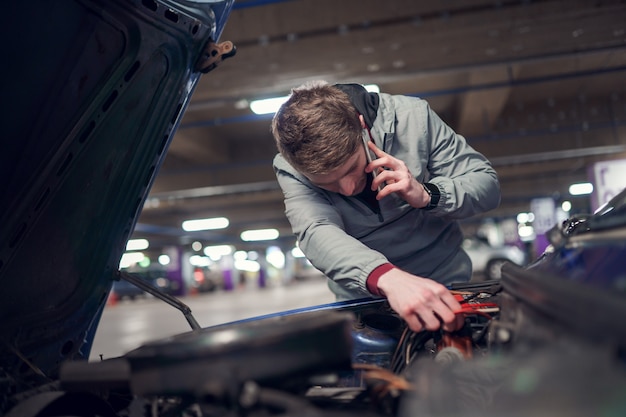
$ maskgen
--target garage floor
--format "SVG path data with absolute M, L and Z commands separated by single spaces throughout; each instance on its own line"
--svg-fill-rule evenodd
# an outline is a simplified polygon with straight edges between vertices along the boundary
M 183 303 L 190 307 L 193 315 L 201 327 L 205 327 L 287 310 L 334 302 L 334 296 L 327 287 L 325 278 L 314 278 L 304 281 L 298 281 L 290 284 L 263 288 L 253 287 L 245 287 L 230 291 L 221 291 L 190 296 L 179 298 Z M 147 342 L 190 331 L 190 327 L 182 313 L 164 302 L 153 298 L 145 298 L 132 301 L 126 300 L 108 304 L 104 311 L 91 351 L 90 360 L 105 359 L 121 355 Z

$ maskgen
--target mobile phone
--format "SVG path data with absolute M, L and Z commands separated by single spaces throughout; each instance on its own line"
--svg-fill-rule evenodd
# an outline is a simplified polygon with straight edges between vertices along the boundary
M 365 128 L 362 136 L 363 142 L 363 143 L 365 150 L 366 157 L 368 164 L 372 162 L 373 160 L 377 158 L 375 154 L 370 150 L 368 146 L 368 142 L 373 141 L 371 137 L 371 133 L 366 129 Z M 377 178 L 376 177 L 376 169 L 371 172 L 373 179 Z M 384 185 L 382 184 L 378 186 L 378 191 L 381 191 Z

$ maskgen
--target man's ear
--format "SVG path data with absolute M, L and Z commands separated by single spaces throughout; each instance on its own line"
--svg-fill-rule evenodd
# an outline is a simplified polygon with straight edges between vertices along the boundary
M 365 129 L 367 128 L 367 126 L 364 120 L 364 116 L 361 114 L 359 114 L 359 118 L 362 128 Z

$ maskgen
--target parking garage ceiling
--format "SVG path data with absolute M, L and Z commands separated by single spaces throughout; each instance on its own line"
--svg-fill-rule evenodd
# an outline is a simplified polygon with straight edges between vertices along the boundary
M 511 1 L 452 0 L 434 1 L 408 0 L 265 0 L 237 0 L 220 41 L 231 40 L 237 48 L 236 56 L 220 64 L 216 70 L 202 76 L 146 202 L 133 237 L 148 237 L 155 244 L 187 244 L 198 239 L 206 244 L 237 243 L 242 229 L 279 228 L 284 246 L 294 244 L 284 213 L 283 200 L 271 166 L 276 150 L 269 128 L 271 117 L 254 115 L 248 107 L 250 100 L 287 95 L 291 88 L 309 80 L 322 79 L 331 83 L 352 82 L 379 85 L 382 92 L 423 97 L 444 120 L 491 160 L 499 175 L 502 188 L 502 205 L 485 216 L 464 221 L 463 225 L 469 232 L 486 217 L 504 219 L 528 210 L 531 199 L 550 196 L 558 201 L 569 199 L 577 210 L 588 211 L 589 198 L 568 196 L 568 185 L 589 180 L 588 170 L 595 162 L 626 158 L 626 1 L 525 0 Z M 183 220 L 219 216 L 230 218 L 230 228 L 221 231 L 186 233 L 180 227 Z

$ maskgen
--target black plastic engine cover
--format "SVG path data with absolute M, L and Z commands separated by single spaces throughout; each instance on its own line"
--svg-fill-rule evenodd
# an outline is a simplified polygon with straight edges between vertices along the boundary
M 125 355 L 131 366 L 131 390 L 136 395 L 175 395 L 188 394 L 203 395 L 201 390 L 240 383 L 249 380 L 259 381 L 267 385 L 285 386 L 291 377 L 314 375 L 351 369 L 352 340 L 351 331 L 354 315 L 348 312 L 317 311 L 298 314 L 246 321 L 189 332 L 145 345 Z

